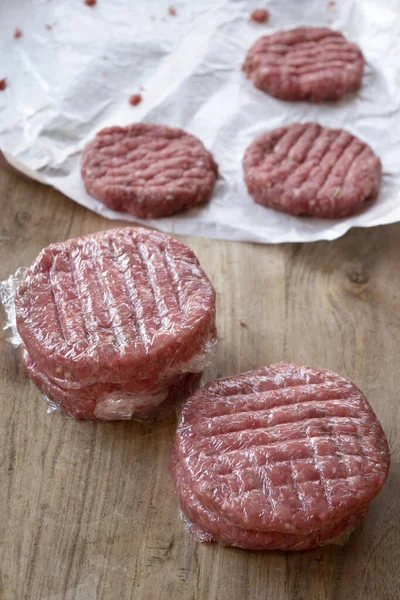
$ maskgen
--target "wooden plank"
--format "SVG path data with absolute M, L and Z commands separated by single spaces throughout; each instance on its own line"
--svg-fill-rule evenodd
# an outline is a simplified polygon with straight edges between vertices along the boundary
M 0 599 L 69 600 L 157 599 L 192 600 L 387 600 L 400 597 L 400 528 L 398 516 L 400 510 L 399 431 L 398 418 L 400 322 L 399 303 L 400 291 L 400 224 L 368 230 L 353 231 L 338 241 L 298 245 L 266 246 L 181 238 L 193 248 L 217 289 L 219 342 L 215 363 L 207 370 L 207 379 L 232 374 L 267 363 L 287 359 L 333 369 L 354 380 L 370 399 L 389 437 L 393 462 L 388 484 L 373 504 L 364 523 L 345 548 L 334 546 L 304 553 L 254 552 L 197 544 L 186 534 L 168 474 L 168 453 L 174 430 L 173 417 L 156 424 L 125 423 L 99 424 L 76 422 L 59 414 L 47 414 L 45 404 L 23 371 L 17 351 L 4 342 L 0 346 L 1 475 L 0 500 Z M 117 225 L 74 204 L 55 191 L 3 170 L 0 174 L 1 222 L 0 227 L 0 276 L 3 280 L 20 265 L 28 265 L 45 244 Z

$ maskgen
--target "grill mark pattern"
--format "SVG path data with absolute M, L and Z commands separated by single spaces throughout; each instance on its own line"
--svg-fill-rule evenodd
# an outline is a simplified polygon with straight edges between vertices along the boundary
M 311 435 L 301 432 L 299 437 L 292 437 L 288 439 L 272 441 L 267 443 L 251 444 L 244 447 L 232 450 L 228 450 L 223 452 L 219 451 L 211 453 L 206 453 L 202 452 L 202 456 L 208 459 L 213 458 L 218 461 L 225 458 L 230 455 L 250 452 L 256 449 L 260 450 L 277 446 L 290 442 L 314 440 L 320 440 L 327 439 L 335 442 L 337 449 L 337 455 L 322 455 L 319 457 L 328 458 L 337 458 L 341 456 L 349 458 L 355 457 L 353 454 L 347 454 L 340 444 L 340 436 L 349 437 L 353 438 L 357 443 L 359 451 L 359 455 L 370 462 L 378 465 L 379 463 L 367 455 L 362 445 L 361 441 L 365 435 L 360 432 L 359 425 L 364 421 L 360 418 L 345 416 L 330 416 L 324 417 L 309 418 L 291 423 L 277 424 L 267 428 L 262 427 L 242 430 L 231 432 L 240 435 L 247 432 L 256 433 L 263 430 L 281 429 L 285 425 L 296 425 L 310 421 L 320 420 L 327 429 L 319 435 Z M 332 421 L 337 422 L 348 422 L 355 425 L 355 431 L 338 432 L 334 430 Z M 269 464 L 271 466 L 287 464 L 287 461 L 276 461 Z M 296 458 L 296 461 L 310 461 L 310 458 Z M 222 437 L 229 434 L 217 434 Z M 347 468 L 347 464 L 342 466 Z
M 314 101 L 339 99 L 343 95 L 360 87 L 364 63 L 363 55 L 357 45 L 347 40 L 340 33 L 336 36 L 328 32 L 324 36 L 311 28 L 299 28 L 264 36 L 255 42 L 248 52 L 244 63 L 243 69 L 256 87 L 274 96 L 288 100 L 310 100 Z
M 290 459 L 288 462 L 290 468 L 291 486 L 300 505 L 300 510 L 304 511 L 305 510 L 306 502 L 304 497 L 301 493 L 297 485 L 297 482 L 296 473 L 294 469 L 294 461 Z M 274 518 L 276 515 L 276 507 L 275 509 L 275 513 Z M 275 489 L 279 489 L 276 487 L 275 485 Z
M 263 491 L 265 491 L 267 496 L 267 500 L 268 500 L 273 510 L 274 516 L 275 517 L 277 513 L 277 508 L 275 500 L 273 497 L 272 492 L 272 482 L 268 476 L 268 475 L 265 469 L 264 469 L 262 473 Z
M 44 249 L 26 272 L 25 281 L 31 292 L 16 305 L 26 325 L 22 333 L 26 338 L 31 355 L 49 377 L 67 390 L 75 390 L 79 387 L 86 388 L 98 383 L 119 383 L 121 372 L 123 382 L 126 373 L 123 369 L 133 366 L 133 379 L 137 378 L 143 387 L 157 378 L 172 377 L 179 368 L 194 358 L 194 351 L 204 343 L 204 332 L 197 323 L 204 312 L 210 329 L 214 321 L 212 287 L 201 268 L 191 274 L 196 286 L 192 302 L 187 304 L 184 317 L 166 332 L 162 331 L 155 318 L 157 305 L 149 285 L 142 286 L 138 296 L 145 302 L 144 318 L 149 334 L 150 361 L 146 361 L 146 353 L 133 328 L 126 327 L 132 304 L 123 290 L 118 266 L 109 248 L 109 239 L 132 244 L 133 238 L 140 238 L 144 243 L 162 248 L 167 244 L 170 252 L 178 267 L 183 264 L 186 270 L 177 270 L 184 286 L 187 272 L 197 263 L 194 254 L 182 244 L 163 234 L 142 229 L 122 228 L 54 244 Z M 122 325 L 120 332 L 127 333 L 128 342 L 122 356 L 117 350 L 117 343 L 110 337 L 115 333 L 109 331 L 111 316 L 115 327 Z M 95 267 L 111 295 L 112 303 L 106 306 L 102 300 L 110 299 L 102 297 Z M 135 261 L 129 260 L 134 269 L 125 272 L 136 280 L 139 253 L 135 253 Z M 93 263 L 93 248 L 97 254 L 100 246 L 104 256 L 98 258 L 97 264 Z M 99 243 L 94 248 L 93 239 Z M 122 297 L 121 305 L 116 301 Z
M 268 464 L 269 467 L 288 467 L 290 460 L 300 463 L 310 464 L 311 462 L 315 466 L 313 462 L 313 457 L 307 457 L 303 458 L 299 458 L 273 462 Z M 228 477 L 233 474 L 245 471 L 254 472 L 261 467 L 248 467 L 244 469 L 240 468 L 233 469 L 224 475 Z M 345 481 L 348 479 L 353 479 L 359 477 L 359 475 L 349 475 L 345 477 L 324 478 L 327 483 L 339 481 Z M 328 455 L 318 455 L 318 458 L 331 459 L 337 459 L 337 455 L 326 454 Z M 280 489 L 284 489 L 288 487 L 288 484 L 273 484 L 273 488 Z M 350 458 L 348 459 L 354 458 L 354 455 L 341 453 L 341 457 Z M 368 461 L 377 466 L 381 465 L 375 461 L 368 459 Z M 310 481 L 306 481 L 302 483 L 310 483 Z M 253 488 L 251 489 L 255 490 L 258 488 Z
M 255 140 L 254 144 L 260 144 L 260 149 L 256 149 L 247 167 L 248 158 L 245 158 L 245 169 L 250 176 L 259 178 L 259 186 L 269 185 L 273 191 L 275 185 L 279 184 L 279 188 L 284 190 L 279 202 L 283 206 L 291 202 L 310 203 L 310 210 L 307 204 L 304 208 L 305 212 L 314 211 L 314 204 L 321 204 L 323 210 L 333 211 L 337 203 L 339 211 L 342 201 L 346 209 L 348 204 L 358 206 L 358 199 L 362 190 L 349 190 L 342 192 L 345 183 L 351 174 L 359 163 L 358 158 L 365 152 L 365 158 L 374 157 L 372 150 L 364 143 L 347 132 L 343 131 L 328 130 L 321 128 L 301 162 L 295 161 L 289 156 L 296 144 L 307 131 L 312 124 L 306 124 L 291 142 L 289 146 L 281 151 L 277 147 L 284 137 L 286 132 L 281 132 L 278 139 L 274 140 L 272 147 L 268 147 L 266 139 L 264 152 L 262 152 L 262 141 Z M 317 144 L 328 131 L 330 135 L 329 142 L 318 160 L 312 154 Z M 308 180 L 319 186 L 313 203 L 311 197 L 304 199 L 302 195 Z M 344 145 L 336 156 L 338 150 L 334 148 L 339 143 L 342 135 Z M 340 187 L 339 194 L 333 194 L 335 185 Z M 340 174 L 341 164 L 346 169 L 344 173 Z M 271 206 L 275 192 L 271 191 Z M 300 178 L 298 175 L 300 169 L 304 169 Z M 295 185 L 296 195 L 292 192 Z M 263 181 L 266 176 L 268 184 Z M 295 176 L 299 178 L 298 183 Z
M 66 342 L 67 338 L 64 331 L 62 324 L 58 307 L 58 303 L 55 291 L 54 289 L 52 273 L 52 268 L 50 268 L 49 273 L 50 290 L 53 300 L 54 307 L 55 309 L 55 313 L 60 332 L 62 336 L 63 341 Z M 54 261 L 54 256 L 53 259 Z
M 122 261 L 126 261 L 126 268 L 122 265 L 128 289 L 134 290 L 133 302 L 134 302 L 137 317 L 139 320 L 137 324 L 140 328 L 142 337 L 146 340 L 145 345 L 151 346 L 153 337 L 160 329 L 161 321 L 157 304 L 153 289 L 150 284 L 148 278 L 148 273 L 143 260 L 142 256 L 138 250 L 137 239 L 130 244 L 125 238 L 124 243 L 117 242 L 122 252 Z M 132 276 L 132 271 L 134 271 L 137 285 Z M 150 291 L 150 298 L 148 296 L 147 291 Z M 151 297 L 152 302 L 148 304 Z M 145 311 L 147 316 L 144 317 Z
M 310 388 L 314 389 L 316 394 L 320 391 L 323 393 L 327 393 L 331 391 L 335 394 L 339 392 L 332 387 L 332 391 L 326 388 L 323 383 L 314 383 L 316 384 L 311 384 L 291 386 L 261 391 L 252 391 L 247 394 L 237 394 L 229 396 L 232 411 L 221 415 L 209 417 L 203 417 L 202 419 L 205 423 L 213 421 L 220 417 L 234 414 L 236 417 L 250 413 L 255 410 L 269 412 L 275 408 L 281 408 L 299 406 L 303 406 L 305 402 L 312 402 L 314 403 L 325 402 L 325 398 L 320 401 L 316 399 L 299 402 L 281 402 L 280 396 L 283 394 L 287 396 L 287 392 L 296 391 L 299 393 L 308 394 L 306 393 L 312 394 L 312 390 Z M 232 401 L 235 397 L 242 398 L 256 396 L 260 396 L 261 395 L 266 399 L 272 395 L 276 395 L 277 399 L 275 404 L 270 404 L 267 409 L 255 409 L 251 407 L 247 410 L 242 410 L 236 413 Z M 343 396 L 328 398 L 328 400 L 347 400 L 352 397 L 355 397 L 356 393 L 352 391 L 353 392 Z M 298 391 L 300 387 L 302 391 Z
M 159 293 L 157 289 L 157 285 L 153 275 L 150 270 L 147 258 L 144 256 L 141 242 L 135 242 L 135 247 L 138 254 L 140 256 L 141 262 L 144 267 L 146 273 L 150 288 L 152 292 L 160 321 L 163 327 L 167 329 L 169 324 L 169 320 L 168 315 L 165 314 L 160 305 Z M 147 252 L 146 248 L 143 249 Z
M 349 476 L 349 472 L 348 470 L 347 463 L 342 459 L 346 456 L 339 445 L 338 434 L 333 430 L 329 422 L 326 425 L 330 435 L 330 437 L 335 446 L 336 452 L 338 458 L 338 462 L 345 468 L 346 476 Z M 358 437 L 357 432 L 350 436 L 357 439 Z M 346 434 L 349 435 L 351 434 Z
M 359 478 L 360 474 L 354 475 L 350 475 L 346 464 L 342 459 L 354 459 L 354 455 L 340 451 L 340 455 L 336 454 L 319 455 L 317 449 L 313 443 L 313 440 L 322 438 L 320 436 L 304 437 L 305 442 L 312 451 L 312 457 L 289 459 L 281 461 L 273 461 L 268 463 L 268 467 L 285 467 L 290 466 L 291 474 L 291 484 L 274 484 L 273 489 L 281 490 L 290 489 L 295 491 L 298 500 L 304 512 L 306 507 L 298 493 L 296 473 L 294 472 L 293 465 L 299 463 L 312 464 L 318 473 L 322 490 L 328 507 L 333 508 L 331 497 L 331 491 L 328 484 L 340 481 L 346 481 Z M 319 461 L 321 458 L 335 460 L 342 465 L 347 473 L 345 477 L 336 477 L 326 478 L 323 472 Z M 251 473 L 258 474 L 259 466 L 251 466 L 244 469 L 240 467 L 236 467 L 224 474 L 217 474 L 220 479 L 225 479 L 235 475 L 241 475 L 243 471 Z M 337 445 L 336 434 L 335 432 L 332 437 L 327 434 L 328 439 Z M 365 460 L 379 467 L 381 463 L 378 463 L 368 457 Z M 258 487 L 252 487 L 246 492 L 257 491 Z M 313 480 L 306 480 L 300 483 L 311 483 Z M 237 498 L 242 492 L 232 495 Z M 270 499 L 271 495 L 270 490 L 268 492 L 268 499 Z M 263 469 L 262 475 L 264 478 L 265 469 Z M 273 501 L 270 505 L 273 506 Z
M 138 338 L 137 340 L 139 344 L 143 343 L 147 352 L 149 346 L 149 340 L 146 329 L 145 323 L 142 312 L 143 308 L 140 303 L 136 288 L 130 268 L 124 268 L 120 260 L 120 255 L 118 255 L 111 239 L 109 239 L 109 247 L 116 265 L 117 271 L 119 273 L 120 281 L 124 283 L 127 295 L 130 300 L 130 304 L 132 308 L 131 319 L 137 333 Z
M 330 175 L 347 150 L 353 142 L 355 138 L 351 137 L 350 137 L 347 142 L 345 146 L 341 151 L 341 152 L 329 168 L 327 172 L 325 173 L 323 181 L 320 184 L 320 191 L 324 188 L 328 181 Z M 339 139 L 340 135 L 340 133 L 338 136 L 331 145 L 330 150 L 334 142 Z
M 173 318 L 180 320 L 182 313 L 179 298 L 175 284 L 171 274 L 166 264 L 165 251 L 164 247 L 155 246 L 150 248 L 155 257 L 154 268 L 155 279 L 158 283 L 158 287 L 162 287 L 164 291 L 163 298 L 164 311 L 168 315 L 170 320 Z
M 351 403 L 356 416 L 328 414 L 318 418 L 321 428 L 312 417 L 291 422 L 283 421 L 273 426 L 260 427 L 267 435 L 275 427 L 279 429 L 287 424 L 289 435 L 291 424 L 294 428 L 304 425 L 298 436 L 272 441 L 266 441 L 260 444 L 252 443 L 242 448 L 225 451 L 219 441 L 225 433 L 217 434 L 215 446 L 220 449 L 210 454 L 206 451 L 214 446 L 206 445 L 202 451 L 201 442 L 208 440 L 209 435 L 194 433 L 189 417 L 186 425 L 177 429 L 181 432 L 181 450 L 183 457 L 192 454 L 194 462 L 188 463 L 189 471 L 200 485 L 194 484 L 193 490 L 203 498 L 203 492 L 210 499 L 208 488 L 203 486 L 210 480 L 214 481 L 220 491 L 215 498 L 216 504 L 229 519 L 230 511 L 242 505 L 242 496 L 252 503 L 253 493 L 257 508 L 260 502 L 260 511 L 267 510 L 273 513 L 273 519 L 282 519 L 281 511 L 277 510 L 277 496 L 282 490 L 283 498 L 298 503 L 304 514 L 308 514 L 310 498 L 314 497 L 319 502 L 325 502 L 328 513 L 337 510 L 337 494 L 348 485 L 358 494 L 357 482 L 362 478 L 376 486 L 377 480 L 383 473 L 384 467 L 379 459 L 380 448 L 375 441 L 375 416 L 363 402 L 363 396 L 348 381 L 346 395 L 337 398 L 340 407 L 345 402 Z M 324 390 L 324 382 L 314 384 L 298 384 L 269 391 L 265 394 L 289 390 L 313 389 L 318 397 L 318 386 Z M 257 434 L 257 428 L 234 430 L 232 440 L 226 440 L 227 447 L 246 432 Z M 278 408 L 286 406 L 293 410 L 289 416 L 296 414 L 296 409 L 301 403 L 288 403 L 285 398 Z M 295 443 L 296 452 L 300 457 L 293 457 L 290 447 L 284 447 L 287 442 Z M 284 469 L 284 481 L 273 483 L 280 469 Z M 232 396 L 226 395 L 233 413 L 237 416 L 230 398 L 243 395 L 239 392 Z M 377 447 L 377 457 L 368 449 L 371 443 L 373 448 Z M 203 421 L 219 420 L 215 417 L 202 417 Z M 345 385 L 339 376 L 335 385 Z M 199 408 L 201 413 L 205 404 L 205 397 Z M 220 494 L 227 499 L 220 505 Z M 294 370 L 288 377 L 297 376 Z M 237 455 L 231 463 L 230 455 Z M 257 392 L 244 395 L 257 396 Z M 363 449 L 363 439 L 368 445 Z M 252 407 L 243 414 L 253 411 Z M 313 404 L 320 404 L 317 398 Z M 361 496 L 366 490 L 360 489 Z M 200 439 L 200 447 L 195 438 Z M 222 415 L 228 417 L 231 412 Z M 296 465 L 304 465 L 301 469 Z
M 177 303 L 181 312 L 182 312 L 181 287 L 179 276 L 175 268 L 174 269 L 172 258 L 169 253 L 167 249 L 164 249 L 162 254 L 164 262 L 165 268 L 171 283 L 171 287 L 175 296 Z
M 91 335 L 86 316 L 82 299 L 79 289 L 77 278 L 75 263 L 71 255 L 72 254 L 68 254 L 68 262 L 70 269 L 71 276 L 74 286 L 74 291 L 77 298 L 79 302 L 81 308 L 81 312 L 82 322 L 85 334 L 86 340 L 89 343 L 91 340 Z
M 192 185 L 200 185 L 204 179 L 210 175 L 211 160 L 207 152 L 196 139 L 185 136 L 174 138 L 164 138 L 158 143 L 154 137 L 146 134 L 137 135 L 132 131 L 128 133 L 104 136 L 101 140 L 101 147 L 100 154 L 90 161 L 90 168 L 95 169 L 105 184 L 109 183 L 113 185 L 126 185 L 162 187 L 171 182 L 178 187 L 186 187 L 189 179 Z M 127 148 L 131 145 L 135 147 L 126 150 L 124 155 L 114 153 L 113 148 L 122 138 Z M 112 153 L 104 152 L 104 148 L 110 149 Z M 176 173 L 183 170 L 183 174 Z
M 267 158 L 272 153 L 277 155 L 280 161 L 282 157 L 281 151 L 277 150 L 278 144 L 283 141 L 285 137 L 289 137 L 293 135 L 293 131 L 287 129 L 282 132 L 281 136 L 277 139 L 272 149 L 271 153 L 267 154 Z M 284 154 L 285 158 L 287 157 L 294 146 L 302 136 L 304 133 L 304 128 L 299 127 L 297 133 L 291 141 L 290 146 L 286 149 Z
M 342 187 L 344 187 L 346 180 L 359 157 L 366 149 L 365 145 L 361 143 L 361 146 L 359 150 L 355 156 L 354 156 L 349 164 L 345 173 L 343 177 L 342 178 Z
M 315 146 L 322 135 L 323 130 L 318 130 L 315 138 L 311 141 L 310 145 L 307 150 L 304 158 L 286 178 L 285 183 L 289 181 L 292 177 L 294 179 L 300 168 L 306 165 L 309 156 Z M 309 175 L 311 170 L 315 165 L 310 161 L 308 170 L 304 176 L 304 180 L 303 181 L 307 179 Z
M 352 138 L 343 150 L 331 167 L 326 175 L 325 179 L 320 186 L 317 197 L 320 198 L 322 197 L 326 189 L 330 190 L 329 189 L 330 178 L 333 176 L 335 171 L 340 163 L 346 159 L 346 154 L 350 154 L 352 145 L 360 142 L 353 138 Z M 354 158 L 348 167 L 346 172 L 344 176 L 341 176 L 339 185 L 343 189 L 345 179 L 351 167 L 354 162 L 355 158 Z
M 126 340 L 124 335 L 119 326 L 116 327 L 113 322 L 114 321 L 112 300 L 109 292 L 107 288 L 103 283 L 103 279 L 99 270 L 98 257 L 103 254 L 103 251 L 95 239 L 93 242 L 92 264 L 94 269 L 95 278 L 102 301 L 108 316 L 108 320 L 110 325 L 107 329 L 116 343 L 117 346 L 120 352 L 125 345 Z M 114 264 L 110 262 L 109 269 L 113 268 Z
M 268 428 L 269 432 L 275 427 L 281 427 L 286 424 L 290 424 L 290 420 L 289 422 L 277 423 L 273 425 L 269 425 L 268 422 L 260 426 L 248 429 L 233 429 L 227 432 L 208 435 L 204 433 L 198 434 L 202 437 L 210 439 L 213 438 L 218 438 L 232 434 L 240 433 L 241 434 L 250 432 L 259 429 Z M 265 414 L 266 418 L 274 410 L 279 413 L 281 408 L 288 407 L 286 408 L 295 409 L 300 406 L 303 408 L 309 408 L 305 405 L 315 405 L 315 402 L 311 401 L 306 401 L 303 403 L 296 403 L 280 406 L 262 411 L 254 411 L 260 414 L 259 420 L 261 420 Z M 319 416 L 317 417 L 306 417 L 298 421 L 294 421 L 299 424 L 300 422 L 323 418 Z M 340 402 L 345 400 L 341 398 L 336 398 L 334 399 L 325 399 L 322 403 L 331 402 Z M 338 415 L 329 415 L 333 418 L 337 419 L 342 418 Z M 346 419 L 350 418 L 355 420 L 355 417 L 346 415 Z M 251 414 L 253 411 L 248 411 L 248 413 L 241 413 L 244 414 Z M 348 400 L 349 396 L 345 399 Z
M 298 41 L 293 44 L 282 44 L 281 49 L 279 51 L 271 38 L 262 40 L 258 47 L 254 49 L 254 56 L 273 54 L 276 61 L 282 66 L 291 65 L 291 61 L 298 59 L 303 61 L 306 59 L 313 60 L 317 57 L 320 60 L 325 53 L 332 52 L 335 56 L 348 58 L 351 54 L 351 62 L 360 57 L 360 53 L 356 46 L 342 38 L 337 39 L 321 39 L 310 42 Z
M 313 465 L 316 469 L 318 473 L 321 487 L 323 494 L 325 500 L 329 508 L 333 507 L 331 496 L 327 483 L 328 483 L 321 468 L 319 461 L 320 457 L 313 441 L 313 437 L 307 437 L 307 441 L 309 446 L 312 450 L 313 456 Z M 305 507 L 303 503 L 302 510 L 304 511 Z M 335 454 L 334 458 L 337 459 L 337 457 Z
M 329 154 L 330 153 L 332 144 L 337 140 L 340 134 L 337 134 L 331 141 L 327 146 L 324 151 L 323 154 L 318 162 L 318 165 L 312 164 L 312 167 L 305 178 L 301 185 L 299 189 L 300 194 L 301 192 L 303 187 L 306 183 L 308 178 L 310 177 L 311 173 L 314 169 L 321 171 L 323 167 L 320 165 L 322 165 L 324 160 Z M 320 137 L 318 138 L 321 138 L 325 132 L 322 129 Z
M 290 152 L 303 136 L 307 134 L 307 127 L 306 127 L 302 129 L 301 128 L 299 136 L 295 138 L 289 148 L 286 150 L 284 155 L 279 155 L 276 151 L 276 146 L 283 138 L 286 132 L 277 140 L 270 152 L 266 153 L 264 159 L 263 168 L 265 171 L 272 166 L 271 162 L 289 166 L 291 160 L 289 157 Z M 290 177 L 295 175 L 296 171 L 307 163 L 307 158 L 314 148 L 317 141 L 324 131 L 320 130 L 317 136 L 311 144 L 303 161 L 297 164 L 295 168 L 287 173 L 283 176 L 283 183 L 285 186 Z M 315 165 L 311 163 L 310 165 L 311 169 Z M 330 149 L 330 145 L 327 150 L 327 154 Z M 275 153 L 276 158 L 273 157 Z
M 348 45 L 353 46 L 351 42 L 345 41 L 341 34 L 334 36 L 316 37 L 312 39 L 305 40 L 293 35 L 289 36 L 289 40 L 285 40 L 284 32 L 277 32 L 276 34 L 266 35 L 258 39 L 255 46 L 263 50 L 269 49 L 277 55 L 285 55 L 294 50 L 305 53 L 317 49 L 323 45 L 341 48 Z M 292 37 L 296 38 L 294 42 Z
M 216 461 L 230 455 L 244 453 L 255 449 L 268 448 L 278 446 L 284 443 L 289 443 L 302 440 L 307 439 L 306 434 L 302 433 L 297 437 L 291 438 L 283 441 L 279 440 L 274 442 L 255 444 L 251 444 L 245 447 L 221 452 L 221 451 L 205 455 L 208 457 L 206 458 L 216 457 Z M 354 421 L 355 417 L 336 417 L 332 416 L 330 417 L 319 417 L 304 419 L 303 421 L 312 421 L 319 420 L 323 421 L 326 426 L 328 418 L 338 420 L 348 421 L 350 420 Z M 247 432 L 255 433 L 260 430 L 265 428 L 260 427 L 255 429 L 240 430 L 237 432 L 232 432 L 240 435 Z M 274 428 L 282 428 L 286 423 L 280 424 L 270 427 L 264 427 L 269 431 Z M 312 436 L 312 438 L 319 439 L 325 438 L 330 435 L 327 431 L 326 435 L 322 435 Z M 343 435 L 347 435 L 358 439 L 356 432 L 349 432 Z M 301 421 L 297 421 L 292 423 L 297 426 Z
M 280 64 L 270 60 L 266 57 L 264 57 L 257 62 L 257 69 L 270 69 L 273 71 L 279 72 L 284 71 L 285 74 L 289 74 L 292 76 L 304 78 L 310 75 L 333 69 L 340 69 L 341 71 L 345 68 L 356 68 L 351 61 L 340 60 L 340 56 L 333 60 L 328 60 L 319 64 L 310 63 L 309 65 L 289 65 L 284 63 Z
M 70 254 L 74 280 L 81 301 L 82 311 L 82 316 L 85 321 L 89 336 L 91 345 L 98 346 L 102 344 L 109 345 L 109 329 L 106 325 L 101 324 L 103 303 L 101 296 L 101 290 L 98 284 L 94 265 L 88 255 L 80 253 L 76 259 Z M 81 287 L 85 290 L 85 295 L 82 294 Z

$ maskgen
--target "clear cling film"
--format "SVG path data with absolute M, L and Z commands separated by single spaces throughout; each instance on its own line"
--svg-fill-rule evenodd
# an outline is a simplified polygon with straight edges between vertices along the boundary
M 214 542 L 249 549 L 303 550 L 327 544 L 343 544 L 365 515 L 369 504 L 380 490 L 388 475 L 390 458 L 387 441 L 381 426 L 367 400 L 356 386 L 336 373 L 289 363 L 280 363 L 207 384 L 194 394 L 183 406 L 171 454 L 170 469 L 188 531 L 197 541 Z
M 11 275 L 5 280 L 0 282 L 0 299 L 6 315 L 6 323 L 3 330 L 10 330 L 10 336 L 6 340 L 15 347 L 19 347 L 22 343 L 21 337 L 19 335 L 16 324 L 15 295 L 18 288 L 25 275 L 27 269 L 22 267 L 17 270 L 15 274 Z
M 1 298 L 7 314 L 7 327 L 11 329 L 11 344 L 21 347 L 22 359 L 30 377 L 44 394 L 68 414 L 76 418 L 102 420 L 154 418 L 185 400 L 198 386 L 203 370 L 210 362 L 216 342 L 215 311 L 215 291 L 193 253 L 187 246 L 164 234 L 140 228 L 123 228 L 94 234 L 49 246 L 42 251 L 29 269 L 21 270 L 1 284 Z

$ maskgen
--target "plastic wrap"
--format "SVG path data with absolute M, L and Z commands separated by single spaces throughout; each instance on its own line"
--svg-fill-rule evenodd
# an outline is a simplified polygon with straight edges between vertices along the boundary
M 188 530 L 197 541 L 214 542 L 251 549 L 303 550 L 331 543 L 342 544 L 364 516 L 369 504 L 379 491 L 387 478 L 390 464 L 388 445 L 381 426 L 364 396 L 355 385 L 333 372 L 286 363 L 279 363 L 234 377 L 209 383 L 190 398 L 183 408 L 171 455 L 171 473 Z
M 140 418 L 153 418 L 187 398 L 198 385 L 203 370 L 210 360 L 216 341 L 215 314 L 215 291 L 191 250 L 183 244 L 164 234 L 139 228 L 121 228 L 51 245 L 43 250 L 28 270 L 20 270 L 1 285 L 1 298 L 7 314 L 7 326 L 12 330 L 11 343 L 22 348 L 22 359 L 31 378 L 46 396 L 73 417 L 105 420 Z

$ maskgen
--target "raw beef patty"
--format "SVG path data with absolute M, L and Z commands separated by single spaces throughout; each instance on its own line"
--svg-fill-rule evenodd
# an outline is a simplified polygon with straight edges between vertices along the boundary
M 281 363 L 229 378 L 212 382 L 196 393 L 184 406 L 175 439 L 171 459 L 171 471 L 183 513 L 189 521 L 192 532 L 199 540 L 214 541 L 245 548 L 295 550 L 310 548 L 333 541 L 340 542 L 364 516 L 369 503 L 379 491 L 387 477 L 390 461 L 387 442 L 381 426 L 364 396 L 355 385 L 333 372 L 285 363 Z
M 87 192 L 114 210 L 128 212 L 140 218 L 156 218 L 169 216 L 185 208 L 209 201 L 218 172 L 217 166 L 212 156 L 197 138 L 179 129 L 156 124 L 138 123 L 125 127 L 111 127 L 101 130 L 91 142 L 84 148 L 81 164 L 82 176 Z
M 357 45 L 348 41 L 341 33 L 324 27 L 299 27 L 294 29 L 281 31 L 260 37 L 248 51 L 243 67 L 247 77 L 252 80 L 254 86 L 275 97 L 286 100 L 308 100 L 316 102 L 339 99 L 349 92 L 357 91 L 361 86 L 365 59 Z
M 344 130 L 327 128 L 315 123 L 294 123 L 264 133 L 255 138 L 246 151 L 243 162 L 245 181 L 249 193 L 258 204 L 286 212 L 293 215 L 305 215 L 323 218 L 339 218 L 351 215 L 359 211 L 366 204 L 377 199 L 381 177 L 381 162 L 369 145 Z
M 47 398 L 62 408 L 65 413 L 77 419 L 105 420 L 154 419 L 174 408 L 192 394 L 197 388 L 201 378 L 204 362 L 200 372 L 195 372 L 185 371 L 186 365 L 177 373 L 166 380 L 154 381 L 151 388 L 147 384 L 141 385 L 136 381 L 126 382 L 122 385 L 111 383 L 100 383 L 77 389 L 64 388 L 39 369 L 26 350 L 23 350 L 23 362 L 31 379 Z
M 130 393 L 132 411 L 137 412 L 135 394 L 148 399 L 149 409 L 164 402 L 170 396 L 171 386 L 182 386 L 186 375 L 201 373 L 215 340 L 215 292 L 192 251 L 183 244 L 162 233 L 139 228 L 122 228 L 71 240 L 45 248 L 27 272 L 17 291 L 16 302 L 17 327 L 24 344 L 24 361 L 32 378 L 45 393 L 57 400 L 69 413 L 82 418 L 98 418 L 99 409 L 105 419 L 104 411 L 97 406 L 112 394 L 117 398 Z M 140 413 L 146 412 L 146 407 L 140 402 Z

